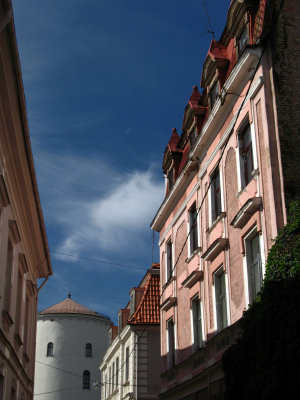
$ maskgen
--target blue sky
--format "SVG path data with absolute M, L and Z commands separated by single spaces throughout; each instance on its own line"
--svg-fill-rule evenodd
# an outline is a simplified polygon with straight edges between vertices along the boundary
M 164 0 L 143 1 L 131 0 L 12 0 L 26 98 L 28 118 L 39 189 L 45 220 L 54 274 L 40 292 L 39 311 L 65 299 L 69 290 L 74 300 L 98 312 L 108 314 L 115 322 L 118 310 L 126 305 L 130 288 L 137 285 L 152 261 L 152 234 L 149 225 L 164 196 L 164 182 L 161 166 L 164 149 L 175 126 L 180 133 L 184 109 L 191 94 L 193 85 L 199 85 L 203 64 L 212 38 L 202 1 Z M 229 0 L 205 0 L 205 4 L 216 38 L 220 37 L 224 27 Z M 76 256 L 135 267 L 131 268 L 98 262 L 92 262 Z M 154 239 L 154 262 L 158 262 L 158 234 Z M 69 254 L 74 257 L 64 256 L 58 253 Z

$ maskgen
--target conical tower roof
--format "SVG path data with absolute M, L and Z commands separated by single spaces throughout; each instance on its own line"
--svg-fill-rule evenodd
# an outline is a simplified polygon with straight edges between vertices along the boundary
M 106 319 L 110 319 L 108 316 L 101 314 L 91 310 L 84 306 L 72 300 L 71 299 L 69 294 L 69 297 L 65 300 L 50 307 L 38 313 L 39 315 L 54 314 L 78 314 L 89 315 L 97 317 L 105 318 Z

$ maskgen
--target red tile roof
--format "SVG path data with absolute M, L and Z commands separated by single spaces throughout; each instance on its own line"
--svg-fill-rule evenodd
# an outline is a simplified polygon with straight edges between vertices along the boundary
M 160 278 L 159 274 L 153 272 L 159 269 L 159 264 L 153 264 L 151 270 L 147 272 L 148 276 L 144 286 L 144 292 L 141 300 L 135 312 L 130 316 L 128 320 L 128 324 L 133 325 L 143 324 L 152 325 L 156 325 L 160 323 L 160 313 L 159 309 L 160 299 Z

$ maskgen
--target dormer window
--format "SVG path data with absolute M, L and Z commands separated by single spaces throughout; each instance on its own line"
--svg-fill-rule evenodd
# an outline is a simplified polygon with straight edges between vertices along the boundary
M 196 139 L 197 137 L 197 132 L 195 126 L 191 131 L 189 136 L 190 140 L 190 144 L 192 145 Z
M 173 175 L 173 169 L 170 169 L 167 176 L 168 184 L 168 191 L 170 191 L 173 186 L 174 182 Z
M 130 315 L 132 315 L 134 313 L 135 309 L 135 294 L 134 290 L 133 290 L 130 295 Z
M 238 37 L 237 42 L 239 55 L 240 55 L 246 46 L 248 42 L 248 32 L 247 25 L 245 25 L 241 31 Z
M 210 89 L 209 93 L 210 97 L 210 103 L 211 109 L 212 109 L 215 102 L 218 96 L 218 92 L 219 90 L 218 85 L 218 81 L 216 81 L 212 86 Z

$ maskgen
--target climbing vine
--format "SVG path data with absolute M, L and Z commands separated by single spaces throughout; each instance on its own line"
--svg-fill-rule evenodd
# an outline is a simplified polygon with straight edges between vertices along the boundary
M 288 222 L 276 239 L 269 253 L 266 268 L 265 280 L 260 295 L 244 314 L 240 321 L 241 334 L 236 344 L 230 347 L 223 355 L 223 367 L 225 375 L 226 388 L 226 398 L 232 400 L 250 400 L 289 399 L 296 398 L 299 393 L 298 372 L 300 361 L 299 329 L 300 323 L 300 202 L 291 204 Z

